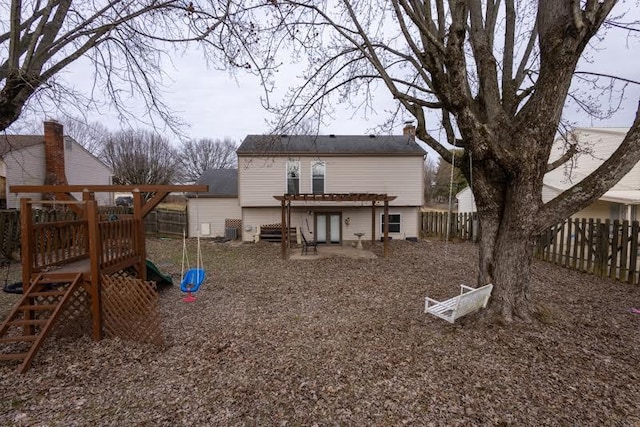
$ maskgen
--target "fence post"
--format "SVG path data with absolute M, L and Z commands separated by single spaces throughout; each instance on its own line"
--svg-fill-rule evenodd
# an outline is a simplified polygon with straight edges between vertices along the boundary
M 618 278 L 618 256 L 620 249 L 620 221 L 616 219 L 613 222 L 613 226 L 611 234 L 611 255 L 609 265 L 609 277 L 614 279 Z
M 631 225 L 630 247 L 629 256 L 629 278 L 628 283 L 637 284 L 638 282 L 637 267 L 638 245 L 640 243 L 638 240 L 638 232 L 640 228 L 640 223 L 637 221 L 633 221 Z
M 619 280 L 628 283 L 628 267 L 629 259 L 628 255 L 629 253 L 628 249 L 629 239 L 629 229 L 630 225 L 628 220 L 624 220 L 621 226 L 621 233 L 622 231 L 621 240 L 620 266 Z

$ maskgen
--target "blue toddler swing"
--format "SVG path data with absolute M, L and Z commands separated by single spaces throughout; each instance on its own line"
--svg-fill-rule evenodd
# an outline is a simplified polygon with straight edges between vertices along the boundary
M 181 276 L 182 278 L 180 286 L 181 291 L 187 293 L 187 296 L 182 300 L 185 302 L 193 302 L 197 299 L 191 293 L 198 291 L 206 276 L 204 269 L 202 267 L 202 258 L 200 240 L 200 234 L 199 225 L 198 223 L 197 238 L 197 253 L 196 268 L 190 268 L 186 245 L 186 233 L 183 229 L 183 248 L 182 269 Z M 187 270 L 185 273 L 185 262 Z

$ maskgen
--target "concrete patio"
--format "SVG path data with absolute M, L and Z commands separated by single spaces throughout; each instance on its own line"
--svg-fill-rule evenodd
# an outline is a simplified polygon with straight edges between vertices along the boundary
M 299 247 L 294 247 L 290 249 L 290 260 L 311 260 L 315 259 L 337 257 L 358 258 L 369 259 L 378 258 L 378 256 L 369 250 L 363 249 L 359 249 L 351 245 L 351 242 L 344 245 L 319 245 L 318 248 L 317 254 L 310 247 L 308 254 L 301 255 L 302 249 Z

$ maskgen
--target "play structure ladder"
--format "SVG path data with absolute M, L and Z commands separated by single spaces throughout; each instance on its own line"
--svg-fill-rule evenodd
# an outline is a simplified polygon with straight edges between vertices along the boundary
M 61 313 L 65 303 L 71 298 L 81 281 L 82 273 L 44 273 L 37 276 L 32 282 L 21 298 L 14 306 L 12 310 L 0 327 L 0 344 L 16 344 L 12 347 L 22 347 L 21 352 L 0 353 L 0 361 L 13 360 L 21 362 L 17 369 L 20 374 L 27 371 L 33 359 Z

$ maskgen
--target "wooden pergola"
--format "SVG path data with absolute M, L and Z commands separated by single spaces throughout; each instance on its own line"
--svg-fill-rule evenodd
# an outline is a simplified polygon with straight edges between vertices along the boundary
M 288 194 L 273 196 L 276 200 L 281 201 L 281 231 L 282 235 L 281 250 L 282 259 L 288 259 L 287 247 L 289 227 L 290 222 L 291 202 L 371 202 L 372 213 L 371 230 L 371 240 L 375 242 L 375 215 L 376 203 L 380 202 L 384 203 L 384 223 L 383 254 L 385 258 L 388 254 L 388 231 L 389 223 L 388 219 L 389 211 L 389 202 L 396 199 L 397 196 L 390 196 L 386 194 L 366 193 L 335 193 L 317 194 L 305 193 L 303 194 Z

